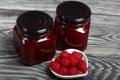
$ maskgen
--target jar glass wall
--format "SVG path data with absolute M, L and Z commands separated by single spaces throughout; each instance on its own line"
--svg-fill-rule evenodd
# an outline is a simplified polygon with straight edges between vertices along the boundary
M 39 11 L 29 11 L 27 12 L 26 12 L 20 15 L 17 19 L 17 21 L 15 27 L 13 29 L 13 34 L 14 46 L 16 51 L 21 58 L 23 63 L 29 65 L 40 63 L 44 61 L 48 60 L 54 56 L 56 47 L 56 38 L 52 31 L 51 30 L 53 27 L 53 21 L 51 17 L 47 14 L 43 12 Z
M 91 17 L 91 11 L 89 7 L 83 3 L 75 1 L 68 1 L 64 2 L 58 5 L 56 11 L 57 15 L 56 16 L 54 28 L 54 32 L 57 36 L 57 49 L 64 50 L 64 49 L 73 48 L 81 50 L 85 50 L 87 46 L 89 32 L 91 20 L 90 15 Z

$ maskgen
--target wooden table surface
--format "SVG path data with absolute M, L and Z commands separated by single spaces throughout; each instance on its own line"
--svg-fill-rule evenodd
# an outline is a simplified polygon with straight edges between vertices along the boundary
M 85 78 L 79 79 L 79 78 L 75 80 L 120 80 L 120 0 L 77 0 L 85 3 L 91 8 L 92 12 L 92 22 L 89 36 L 88 45 L 87 49 L 84 51 L 87 55 L 89 60 L 89 74 Z M 12 29 L 14 26 L 16 22 L 16 18 L 22 13 L 29 10 L 40 10 L 50 14 L 53 18 L 54 20 L 56 13 L 55 14 L 56 6 L 61 2 L 66 1 L 68 0 L 0 0 L 0 80 L 61 80 L 53 75 L 50 71 L 48 67 L 49 63 L 49 61 L 47 61 L 43 63 L 31 66 L 26 66 L 22 64 L 20 59 L 16 54 L 14 50 L 13 44 L 12 33 Z M 57 51 L 56 55 L 58 55 L 60 51 Z

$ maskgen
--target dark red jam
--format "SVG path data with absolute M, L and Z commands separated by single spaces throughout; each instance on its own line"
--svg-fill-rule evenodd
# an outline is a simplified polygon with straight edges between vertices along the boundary
M 57 14 L 55 22 L 54 31 L 56 35 L 57 33 L 57 49 L 64 50 L 64 49 L 73 48 L 81 50 L 85 50 L 87 46 L 89 31 L 90 25 L 90 21 L 91 11 L 89 7 L 83 3 L 75 1 L 67 1 L 65 2 L 64 2 L 58 5 L 56 11 Z
M 15 26 L 13 30 L 14 34 L 13 32 L 14 46 L 16 51 L 21 58 L 23 63 L 29 65 L 40 63 L 49 59 L 53 57 L 55 53 L 56 43 L 56 38 L 52 31 L 51 30 L 53 27 L 53 21 L 51 17 L 47 14 L 43 12 L 39 11 L 30 11 L 26 12 L 20 15 L 17 19 L 16 25 Z

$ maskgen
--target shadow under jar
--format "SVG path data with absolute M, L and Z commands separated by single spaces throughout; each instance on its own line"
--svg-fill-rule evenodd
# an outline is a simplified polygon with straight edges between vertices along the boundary
M 57 13 L 55 21 L 54 30 L 53 30 L 54 32 L 57 36 L 57 49 L 64 50 L 64 49 L 73 48 L 77 49 L 82 50 L 82 51 L 86 49 L 87 45 L 88 38 L 90 25 L 91 20 L 90 15 L 91 17 L 91 11 L 89 7 L 83 3 L 76 1 L 68 1 L 64 2 L 58 5 L 56 9 L 56 15 Z
M 26 12 L 20 15 L 17 19 L 17 21 L 15 27 L 13 29 L 13 34 L 14 46 L 16 51 L 21 58 L 23 63 L 29 65 L 40 63 L 49 59 L 53 57 L 55 53 L 56 43 L 56 38 L 52 31 L 51 30 L 53 27 L 53 21 L 51 17 L 47 14 L 43 12 L 39 11 L 29 11 L 27 12 Z

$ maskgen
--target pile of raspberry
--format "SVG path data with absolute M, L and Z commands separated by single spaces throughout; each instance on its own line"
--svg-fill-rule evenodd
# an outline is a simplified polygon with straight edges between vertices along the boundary
M 66 51 L 64 51 L 60 54 L 61 55 L 56 58 L 55 59 L 55 60 L 50 63 L 50 68 L 55 72 L 61 75 L 75 75 L 85 73 L 89 70 L 88 69 L 86 63 L 84 59 L 84 55 L 83 57 L 82 53 L 75 51 L 71 53 L 73 54 L 71 54 Z

